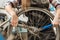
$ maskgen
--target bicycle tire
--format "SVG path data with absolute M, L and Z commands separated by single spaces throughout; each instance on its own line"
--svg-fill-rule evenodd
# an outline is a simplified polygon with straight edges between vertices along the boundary
M 41 11 L 43 12 L 47 15 L 53 20 L 54 16 L 53 14 L 48 11 L 48 10 L 35 7 L 29 7 L 27 10 L 21 11 L 19 15 L 18 16 L 20 16 L 20 15 L 26 13 L 24 12 L 34 11 L 32 10 Z M 27 23 L 27 25 L 28 25 L 28 24 Z M 32 38 L 32 40 L 33 40 L 33 39 Z

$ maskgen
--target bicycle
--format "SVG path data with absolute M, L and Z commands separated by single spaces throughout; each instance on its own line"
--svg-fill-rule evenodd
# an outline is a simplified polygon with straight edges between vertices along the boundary
M 57 35 L 59 34 L 57 34 L 55 35 L 54 31 L 52 26 L 54 25 L 51 24 L 51 20 L 53 20 L 54 16 L 54 15 L 49 12 L 50 11 L 44 8 L 36 7 L 32 6 L 30 7 L 26 10 L 19 11 L 18 13 L 18 17 L 23 14 L 27 17 L 28 17 L 28 21 L 26 22 L 20 20 L 18 26 L 21 26 L 17 28 L 22 28 L 20 27 L 25 28 L 28 30 L 28 40 L 55 40 L 56 36 Z M 20 30 L 18 30 L 15 37 L 14 35 L 12 36 L 16 38 L 13 40 L 23 40 L 23 38 L 21 38 L 21 34 Z M 10 33 L 13 33 L 9 31 L 12 29 L 9 27 L 8 26 L 8 31 L 7 31 L 9 35 L 6 37 L 9 37 Z M 2 23 L 1 27 L 3 25 Z M 20 35 L 17 35 L 18 33 Z M 52 34 L 52 38 L 51 36 Z M 8 20 L 8 22 L 9 22 L 9 21 Z M 5 23 L 6 23 L 6 22 L 5 21 Z M 48 34 L 48 35 L 47 36 L 47 34 Z M 17 36 L 17 39 L 16 37 Z M 18 39 L 18 37 L 19 37 L 19 38 Z M 58 37 L 58 39 L 59 39 L 59 38 Z

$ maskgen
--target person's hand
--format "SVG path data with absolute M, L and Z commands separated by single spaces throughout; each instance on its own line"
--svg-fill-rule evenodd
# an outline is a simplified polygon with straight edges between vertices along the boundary
M 52 23 L 54 27 L 60 26 L 59 25 L 59 20 L 60 16 L 59 15 L 55 15 L 54 19 Z
M 11 24 L 13 27 L 17 26 L 18 22 L 18 16 L 17 15 L 13 15 L 11 20 Z

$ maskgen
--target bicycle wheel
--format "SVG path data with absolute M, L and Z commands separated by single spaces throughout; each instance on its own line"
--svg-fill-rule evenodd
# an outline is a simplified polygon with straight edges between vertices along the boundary
M 29 26 L 33 26 L 39 29 L 39 28 L 43 28 L 49 25 L 51 26 L 49 28 L 47 28 L 41 31 L 38 31 L 38 32 L 35 31 L 34 33 L 37 34 L 35 35 L 32 33 L 31 32 L 28 32 L 28 40 L 55 40 L 56 36 L 55 34 L 52 25 L 50 25 L 51 24 L 51 20 L 53 20 L 54 17 L 54 15 L 50 13 L 49 11 L 45 9 L 35 8 L 34 7 L 31 7 L 28 9 L 24 11 L 20 12 L 20 16 L 21 14 L 25 14 L 25 16 L 27 16 L 28 17 L 28 22 L 25 24 Z M 50 20 L 50 19 L 52 19 Z

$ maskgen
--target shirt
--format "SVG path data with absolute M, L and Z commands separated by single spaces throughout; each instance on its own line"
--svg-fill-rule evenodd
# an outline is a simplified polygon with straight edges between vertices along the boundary
M 12 6 L 16 6 L 21 4 L 21 0 L 16 0 L 18 1 L 14 0 L 8 0 L 6 4 L 7 5 L 11 4 Z M 60 0 L 50 0 L 48 1 L 56 7 L 59 5 L 60 5 Z M 16 5 L 13 5 L 14 4 Z

